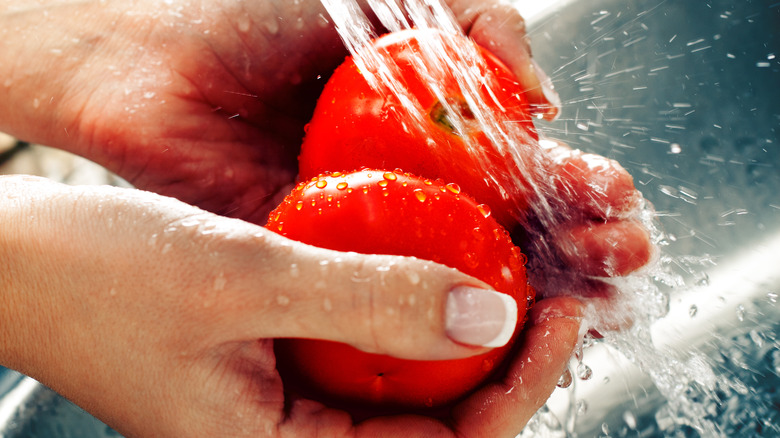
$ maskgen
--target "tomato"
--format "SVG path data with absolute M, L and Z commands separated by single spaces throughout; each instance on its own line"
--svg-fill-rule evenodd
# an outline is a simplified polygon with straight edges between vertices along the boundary
M 420 131 L 408 118 L 409 108 L 404 108 L 397 99 L 374 90 L 367 82 L 352 59 L 348 58 L 333 74 L 320 97 L 307 130 L 299 159 L 301 180 L 305 180 L 326 172 L 349 171 L 366 167 L 395 169 L 400 168 L 417 175 L 454 182 L 481 203 L 489 205 L 500 223 L 510 229 L 516 224 L 515 218 L 527 209 L 527 181 L 507 153 L 497 152 L 479 125 L 451 73 L 430 79 L 422 78 L 414 64 L 422 60 L 418 39 L 436 37 L 433 31 L 409 30 L 385 35 L 375 40 L 375 46 L 385 58 L 397 65 L 408 93 L 419 103 L 418 111 L 426 116 Z M 519 127 L 523 138 L 516 139 L 527 146 L 537 143 L 538 138 L 532 122 L 524 91 L 508 68 L 487 50 L 477 47 L 485 62 L 478 74 L 484 79 L 481 93 L 490 110 Z M 452 125 L 452 116 L 445 111 L 442 103 L 429 89 L 430 80 L 440 84 L 446 92 L 446 99 L 466 120 L 466 132 L 457 132 Z M 469 151 L 468 144 L 474 145 L 482 151 Z M 457 47 L 452 47 L 451 53 L 461 53 Z M 486 155 L 485 163 L 479 159 L 480 153 Z M 464 44 L 473 44 L 470 40 L 463 38 Z
M 493 219 L 488 208 L 460 192 L 459 186 L 421 178 L 399 171 L 363 170 L 347 174 L 333 173 L 299 184 L 277 209 L 272 212 L 266 227 L 289 238 L 320 247 L 362 253 L 413 256 L 447 265 L 484 281 L 500 292 L 511 295 L 518 303 L 518 326 L 512 339 L 516 338 L 534 295 L 527 283 L 524 254 L 512 243 L 506 231 Z M 286 386 L 295 388 L 306 395 L 326 402 L 356 406 L 419 408 L 439 406 L 452 402 L 470 391 L 486 379 L 505 357 L 513 343 L 470 358 L 442 361 L 414 361 L 363 352 L 344 344 L 318 340 L 280 339 L 275 342 L 279 370 Z

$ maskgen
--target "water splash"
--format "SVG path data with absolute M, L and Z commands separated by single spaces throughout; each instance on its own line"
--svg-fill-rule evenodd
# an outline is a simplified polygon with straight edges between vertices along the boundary
M 641 165 L 642 155 L 636 143 L 664 146 L 666 155 L 682 161 L 688 153 L 690 142 L 686 140 L 690 120 L 698 117 L 696 104 L 685 98 L 670 100 L 655 116 L 666 121 L 660 132 L 646 119 L 647 101 L 657 89 L 658 79 L 681 62 L 709 55 L 719 48 L 720 35 L 692 36 L 681 30 L 662 39 L 667 42 L 660 56 L 639 58 L 643 62 L 621 65 L 619 57 L 624 50 L 637 50 L 658 37 L 644 19 L 660 11 L 665 2 L 660 0 L 642 10 L 600 10 L 588 20 L 593 31 L 587 41 L 574 41 L 576 53 L 552 71 L 557 83 L 577 88 L 564 103 L 564 112 L 557 124 L 544 127 L 548 138 L 563 137 L 592 152 L 622 156 L 630 152 L 640 160 L 638 186 L 653 189 L 669 200 L 700 208 L 715 196 L 706 186 L 692 184 L 675 177 L 669 169 Z M 613 282 L 626 298 L 625 308 L 633 308 L 634 328 L 621 332 L 607 332 L 601 343 L 610 345 L 648 374 L 666 401 L 661 412 L 655 415 L 656 425 L 667 434 L 687 428 L 689 435 L 722 436 L 726 429 L 713 414 L 713 406 L 719 407 L 725 392 L 744 392 L 741 380 L 714 373 L 715 363 L 696 351 L 654 348 L 651 325 L 669 310 L 671 292 L 695 286 L 706 287 L 710 282 L 704 270 L 715 263 L 708 255 L 687 258 L 663 253 L 645 272 Z M 517 139 L 523 137 L 511 122 L 488 110 L 491 96 L 478 92 L 484 83 L 475 72 L 480 61 L 472 46 L 459 43 L 460 30 L 447 9 L 435 1 L 368 0 L 383 26 L 392 32 L 413 27 L 420 29 L 442 29 L 443 33 L 421 42 L 422 60 L 418 67 L 430 80 L 431 91 L 446 105 L 450 105 L 445 93 L 432 78 L 441 74 L 438 67 L 454 74 L 468 104 L 498 153 L 515 161 L 519 170 L 529 175 L 542 158 L 518 154 Z M 355 2 L 347 0 L 322 0 L 368 83 L 387 95 L 393 95 L 410 110 L 407 129 L 417 129 L 425 116 L 399 83 L 393 64 L 371 49 L 370 41 L 377 35 Z M 653 241 L 664 249 L 697 241 L 714 247 L 713 235 L 687 225 L 675 211 L 644 209 L 641 219 L 651 231 Z M 522 434 L 550 436 L 574 434 L 573 418 L 563 424 L 552 420 L 550 410 L 542 409 Z M 548 199 L 552 192 L 541 178 L 532 187 L 536 217 L 544 227 L 554 226 L 559 219 L 552 213 Z M 622 411 L 621 420 L 629 430 L 636 431 L 645 427 L 635 411 Z M 728 162 L 715 148 L 701 159 L 703 165 L 721 166 Z M 463 130 L 464 123 L 457 108 L 445 108 L 454 118 L 455 131 Z M 592 370 L 580 361 L 576 368 L 578 376 L 590 379 Z M 572 387 L 572 371 L 566 371 L 558 386 Z M 658 218 L 668 218 L 677 226 L 662 231 Z M 700 307 L 692 303 L 687 309 L 689 319 L 696 319 Z M 601 429 L 604 434 L 616 433 L 606 422 Z M 509 196 L 527 188 L 509 186 Z M 573 416 L 587 415 L 587 409 L 574 409 Z M 621 100 L 607 95 L 618 93 L 632 98 Z M 503 180 L 485 169 L 493 183 Z M 774 59 L 774 53 L 770 53 L 757 68 Z M 478 157 L 482 149 L 468 146 Z M 733 311 L 744 318 L 744 307 Z M 713 128 L 723 130 L 722 124 L 714 123 Z M 761 166 L 752 166 L 758 174 Z M 592 322 L 598 315 L 589 315 Z

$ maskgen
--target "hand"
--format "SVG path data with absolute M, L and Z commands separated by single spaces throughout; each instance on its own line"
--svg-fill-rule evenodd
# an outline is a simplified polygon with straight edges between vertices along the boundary
M 0 275 L 0 320 L 0 364 L 15 368 L 43 382 L 128 436 L 356 436 L 455 436 L 514 436 L 552 391 L 578 338 L 580 310 L 577 300 L 562 298 L 541 301 L 532 312 L 519 351 L 503 378 L 486 386 L 454 408 L 450 423 L 419 416 L 381 417 L 354 424 L 349 415 L 307 400 L 287 400 L 274 362 L 272 337 L 311 337 L 349 343 L 367 351 L 414 359 L 442 359 L 471 356 L 485 349 L 458 343 L 449 338 L 444 324 L 446 295 L 457 285 L 485 287 L 481 282 L 441 265 L 412 258 L 333 252 L 293 242 L 252 224 L 211 214 L 183 203 L 146 192 L 106 187 L 70 187 L 31 177 L 1 177 L 0 184 L 1 259 L 5 262 Z M 400 295 L 418 292 L 432 298 L 429 305 L 403 306 Z M 397 310 L 392 317 L 385 316 L 389 307 Z M 319 262 L 330 261 L 327 270 Z
M 295 11 L 293 1 L 253 3 L 251 11 L 242 3 L 215 1 L 186 6 L 119 2 L 59 6 L 58 12 L 78 12 L 82 20 L 73 21 L 73 13 L 41 15 L 34 9 L 14 16 L 15 26 L 37 35 L 35 50 L 42 56 L 30 57 L 25 43 L 6 38 L 0 48 L 19 64 L 3 64 L 14 73 L 4 75 L 16 85 L 0 89 L 5 101 L 20 103 L 0 108 L 0 128 L 24 138 L 76 152 L 102 164 L 139 187 L 177 198 L 217 213 L 261 224 L 294 180 L 296 151 L 318 92 L 328 74 L 346 53 L 336 33 L 321 19 L 319 1 Z M 537 314 L 558 313 L 567 317 L 551 319 L 527 330 L 523 350 L 501 383 L 485 388 L 462 406 L 480 406 L 492 399 L 496 409 L 487 414 L 456 408 L 453 422 L 460 431 L 478 426 L 514 434 L 550 393 L 574 345 L 579 308 L 568 299 L 549 299 L 537 303 Z M 450 2 L 465 29 L 510 65 L 530 91 L 531 101 L 549 116 L 555 113 L 554 99 L 539 86 L 538 70 L 531 64 L 521 17 L 491 1 Z M 619 239 L 635 232 L 595 221 L 583 213 L 550 234 L 561 249 L 558 268 L 568 277 L 583 278 L 568 266 L 574 265 L 585 273 L 597 272 L 604 261 L 624 259 L 598 237 L 611 230 Z M 173 430 L 187 425 L 177 423 L 192 420 L 194 425 L 231 417 L 220 415 L 232 408 L 228 392 L 244 385 L 242 394 L 256 394 L 245 375 L 226 380 L 222 390 L 209 374 L 225 368 L 190 365 L 201 373 L 187 375 L 214 393 L 214 416 L 194 417 L 207 409 L 170 413 L 147 427 Z M 112 424 L 126 424 L 130 432 L 146 426 L 136 424 L 147 401 L 135 399 L 90 401 L 96 390 L 84 396 L 71 396 Z M 148 389 L 170 377 L 169 396 L 178 398 L 164 409 L 188 409 L 187 400 L 212 400 L 172 377 L 169 369 L 160 378 L 132 380 Z M 68 373 L 53 365 L 51 383 L 67 395 L 112 387 L 116 374 L 79 389 L 71 386 L 89 383 L 91 376 L 83 374 L 62 385 L 54 385 Z M 107 362 L 117 362 L 143 347 L 133 333 L 124 333 L 123 349 L 97 342 L 89 352 L 80 352 L 80 360 L 98 350 Z M 176 327 L 131 322 L 144 308 L 139 301 L 137 314 L 129 314 L 122 320 L 148 340 Z M 126 372 L 135 375 L 150 374 L 171 355 L 160 345 L 157 361 Z M 121 374 L 127 363 L 95 363 L 93 358 L 84 373 L 97 370 Z M 138 271 L 135 262 L 116 267 L 127 280 L 127 296 L 139 292 L 129 273 Z M 243 365 L 245 352 L 214 354 L 214 342 L 199 348 L 230 365 L 235 354 Z M 290 283 L 290 276 L 280 270 L 262 281 Z M 249 348 L 260 364 L 272 357 L 267 349 Z M 554 354 L 547 356 L 531 347 L 555 339 L 562 341 L 548 345 Z M 396 428 L 406 420 L 393 424 L 376 419 L 362 424 Z M 299 425 L 312 420 L 315 413 L 300 409 Z M 216 267 L 199 265 L 189 270 L 214 275 Z M 536 281 L 541 292 L 553 296 L 554 285 Z M 412 423 L 442 428 L 440 423 L 415 417 Z M 156 310 L 168 302 L 149 300 L 142 304 Z M 138 388 L 118 387 L 111 393 L 128 395 Z M 268 339 L 259 330 L 239 339 Z M 126 414 L 118 418 L 117 403 L 128 404 Z M 541 370 L 530 368 L 547 358 L 553 361 Z M 607 275 L 621 275 L 642 265 L 635 261 L 627 271 L 611 272 Z M 552 167 L 553 174 L 565 176 L 565 166 Z M 645 233 L 639 246 L 643 250 L 650 246 Z M 259 376 L 276 375 L 268 366 Z M 195 246 L 189 256 L 207 249 Z M 175 361 L 181 370 L 186 359 Z M 202 305 L 204 296 L 191 300 Z M 185 257 L 181 264 L 195 263 Z M 531 375 L 538 384 L 528 384 Z
M 262 224 L 295 179 L 300 142 L 322 85 L 347 53 L 319 0 L 300 3 L 283 0 L 246 3 L 224 0 L 189 2 L 172 1 L 163 5 L 150 1 L 62 4 L 43 18 L 42 10 L 28 7 L 14 17 L 13 27 L 21 28 L 16 44 L 6 41 L 7 59 L 18 59 L 19 65 L 5 65 L 13 87 L 2 90 L 6 102 L 20 102 L 0 109 L 0 128 L 25 139 L 69 150 L 106 166 L 139 188 L 171 196 L 220 214 Z M 545 97 L 533 67 L 521 17 L 512 8 L 494 1 L 450 0 L 455 13 L 474 39 L 488 46 L 512 66 L 526 86 L 532 101 L 546 112 L 555 111 Z M 25 48 L 32 38 L 23 38 L 25 34 L 36 35 L 34 48 Z M 500 31 L 494 30 L 497 20 L 504 24 Z

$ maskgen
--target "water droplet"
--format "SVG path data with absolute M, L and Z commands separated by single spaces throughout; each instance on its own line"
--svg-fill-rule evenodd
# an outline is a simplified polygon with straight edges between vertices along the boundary
M 573 378 L 571 373 L 568 367 L 560 377 L 558 381 L 556 386 L 560 388 L 566 388 L 570 387 L 573 381 Z
M 395 173 L 391 172 L 386 172 L 383 174 L 383 178 L 388 181 L 395 181 L 397 180 L 397 176 Z
M 289 273 L 290 277 L 296 278 L 297 277 L 300 275 L 300 270 L 297 264 L 291 264 Z
M 576 401 L 576 410 L 577 414 L 582 415 L 586 414 L 588 409 L 588 405 L 586 401 L 582 399 Z
M 315 187 L 322 189 L 326 187 L 327 185 L 327 181 L 325 180 L 318 180 L 315 185 L 317 186 Z
M 417 200 L 421 202 L 425 202 L 427 198 L 427 196 L 423 190 L 421 189 L 415 189 L 414 192 L 413 192 Z
M 276 35 L 279 31 L 279 23 L 276 17 L 277 16 L 272 16 L 269 20 L 265 22 L 265 28 L 268 33 L 272 35 Z
M 745 312 L 745 307 L 741 304 L 740 303 L 737 307 L 736 312 L 737 319 L 741 322 L 743 322 L 745 318 L 746 310 Z
M 680 154 L 682 151 L 681 145 L 677 143 L 671 143 L 670 148 L 670 153 L 673 154 Z
M 220 291 L 224 290 L 226 285 L 227 281 L 224 275 L 224 273 L 220 272 L 217 276 L 214 281 L 213 287 L 215 291 Z
M 577 367 L 576 372 L 577 370 L 577 376 L 582 380 L 589 380 L 592 378 L 593 372 L 592 374 L 592 369 L 587 365 L 581 362 L 580 362 Z
M 339 190 L 343 190 L 347 188 L 348 187 L 348 183 L 346 182 L 341 182 L 337 184 L 336 188 Z
M 389 183 L 387 182 L 389 181 L 382 179 L 384 180 L 379 181 L 378 184 L 381 187 L 387 187 Z
M 367 194 L 369 192 L 369 188 L 368 186 L 364 186 L 362 190 L 364 194 Z
M 774 304 L 777 303 L 778 295 L 777 293 L 773 292 L 769 292 L 768 294 L 767 292 L 767 297 L 770 302 Z
M 155 97 L 156 93 L 153 91 L 148 91 L 144 93 L 143 96 L 146 99 L 150 99 Z
M 696 316 L 696 315 L 698 311 L 698 306 L 694 304 L 692 305 L 691 305 L 688 311 L 688 313 L 691 318 Z
M 477 207 L 478 211 L 486 218 L 490 216 L 492 212 L 489 206 L 485 204 L 479 204 Z
M 301 210 L 302 210 L 304 203 L 302 200 L 298 200 L 296 204 L 296 209 L 300 211 Z
M 420 275 L 415 271 L 411 270 L 413 271 L 408 271 L 406 274 L 409 281 L 411 285 L 417 285 L 420 283 L 421 279 Z M 413 300 L 414 296 L 412 295 L 409 300 Z
M 157 242 L 158 235 L 159 234 L 155 233 L 153 234 L 152 234 L 148 241 L 148 245 L 150 246 L 154 246 Z
M 464 255 L 464 261 L 467 267 L 472 269 L 476 268 L 479 264 L 479 260 L 476 254 L 469 252 Z
M 460 194 L 461 190 L 459 186 L 457 184 L 453 183 L 449 183 L 445 186 L 447 190 L 454 194 Z

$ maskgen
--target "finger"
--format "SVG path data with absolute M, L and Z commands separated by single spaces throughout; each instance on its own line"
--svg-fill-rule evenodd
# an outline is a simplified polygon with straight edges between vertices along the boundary
M 486 48 L 504 62 L 517 77 L 518 81 L 526 91 L 526 96 L 535 113 L 553 121 L 560 111 L 561 101 L 550 79 L 532 58 L 530 44 L 527 36 L 525 22 L 517 9 L 512 5 L 497 1 L 450 0 L 450 7 L 466 33 L 478 44 Z
M 591 276 L 610 277 L 624 276 L 648 264 L 654 253 L 654 248 L 650 240 L 649 232 L 641 223 L 631 220 L 618 220 L 603 222 L 589 222 L 575 225 L 557 232 L 555 238 L 561 257 L 567 265 L 585 275 Z
M 368 352 L 391 355 L 399 358 L 429 360 L 468 357 L 506 344 L 514 333 L 517 322 L 524 317 L 525 306 L 518 310 L 516 302 L 507 295 L 496 292 L 480 281 L 442 265 L 414 258 L 339 252 L 318 248 L 292 241 L 269 232 L 264 234 L 265 243 L 273 254 L 271 259 L 246 262 L 239 269 L 252 273 L 241 280 L 247 285 L 239 297 L 232 299 L 242 304 L 227 313 L 238 313 L 230 319 L 235 328 L 256 337 L 319 339 L 345 343 Z M 257 290 L 258 285 L 264 285 L 265 290 Z
M 452 411 L 456 429 L 460 436 L 467 437 L 485 436 L 496 437 L 514 437 L 549 397 L 563 372 L 578 340 L 582 311 L 581 303 L 577 299 L 561 297 L 542 300 L 537 303 L 530 316 L 531 325 L 523 332 L 522 347 L 501 381 L 487 385 L 460 404 Z
M 553 163 L 552 171 L 559 197 L 575 208 L 585 217 L 596 219 L 626 217 L 636 214 L 640 206 L 641 195 L 635 188 L 632 177 L 618 162 L 596 154 L 584 153 L 552 140 L 541 141 Z

